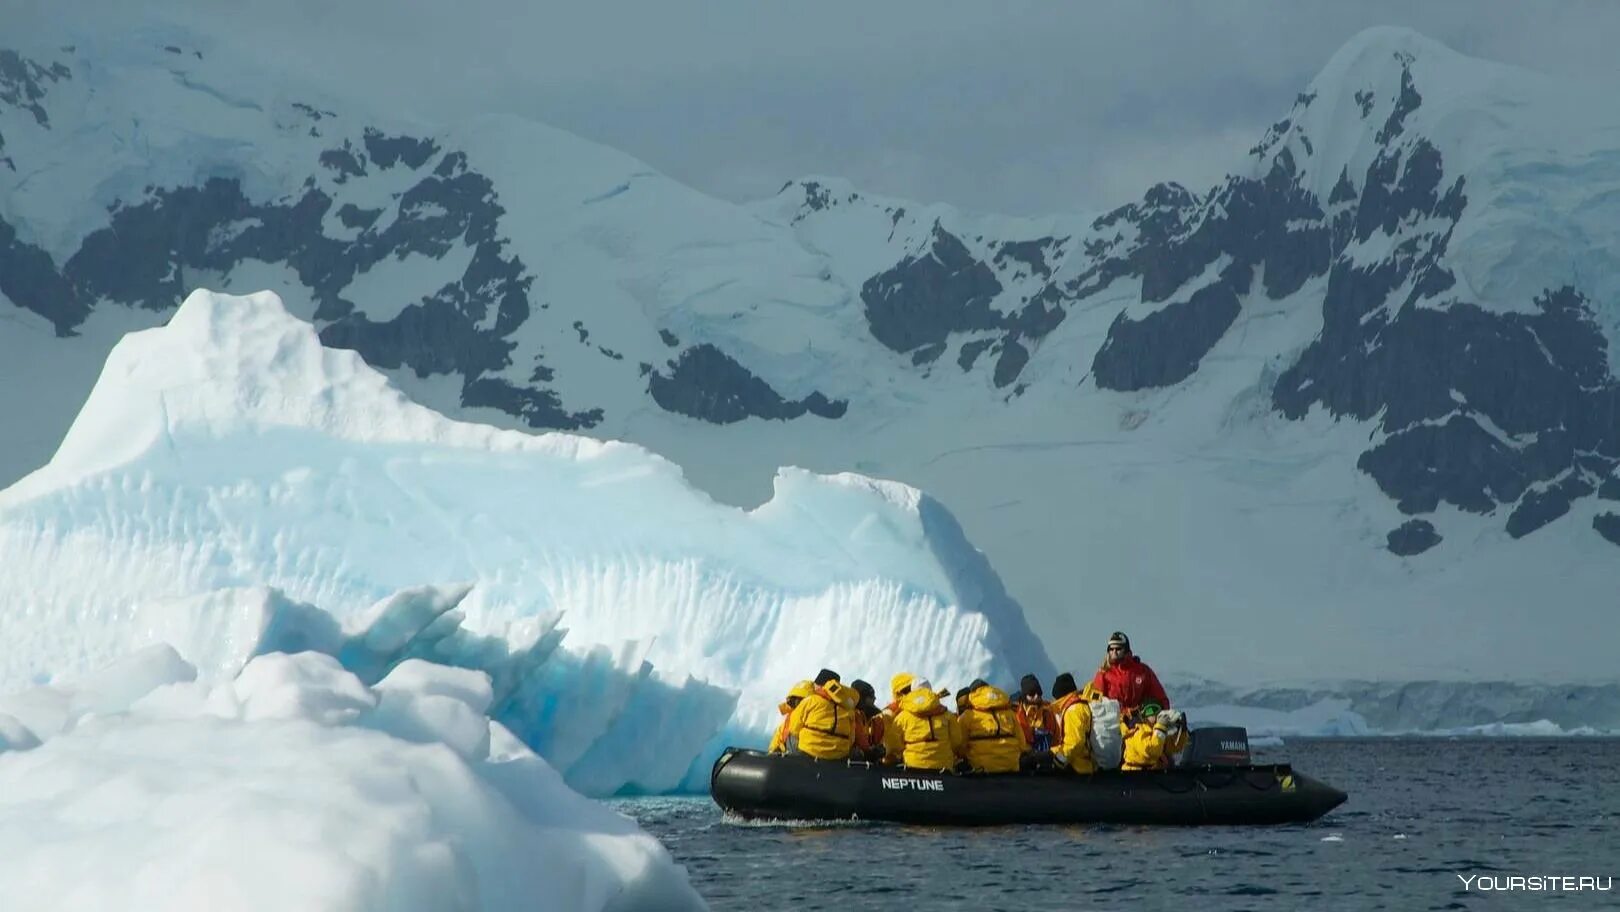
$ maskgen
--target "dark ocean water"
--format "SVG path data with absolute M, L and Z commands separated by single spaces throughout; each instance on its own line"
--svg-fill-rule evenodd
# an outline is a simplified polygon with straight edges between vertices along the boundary
M 1284 762 L 1350 793 L 1350 801 L 1314 824 L 1250 828 L 1172 828 L 1095 826 L 940 829 L 869 823 L 811 827 L 731 822 L 706 798 L 629 799 L 614 804 L 663 841 L 716 912 L 756 912 L 774 909 L 906 912 L 930 910 L 1252 910 L 1620 909 L 1620 883 L 1610 890 L 1481 891 L 1478 878 L 1466 889 L 1459 876 L 1482 875 L 1505 888 L 1511 875 L 1620 877 L 1620 739 L 1303 739 L 1256 752 L 1260 762 Z

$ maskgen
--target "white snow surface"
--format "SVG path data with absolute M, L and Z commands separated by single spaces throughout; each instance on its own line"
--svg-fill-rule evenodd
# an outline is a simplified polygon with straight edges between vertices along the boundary
M 300 646 L 336 652 L 365 678 L 411 648 L 506 675 L 520 734 L 586 791 L 663 790 L 706 781 L 707 763 L 727 739 L 764 742 L 783 692 L 824 665 L 878 683 L 905 669 L 951 684 L 980 677 L 1011 682 L 1027 670 L 1049 679 L 1052 665 L 992 570 L 944 509 L 914 488 L 855 475 L 781 470 L 773 499 L 750 512 L 716 503 L 687 484 L 677 466 L 637 446 L 557 433 L 534 435 L 453 421 L 412 402 L 352 352 L 323 348 L 311 326 L 289 315 L 274 294 L 234 297 L 201 291 L 191 295 L 165 327 L 129 334 L 116 347 L 52 462 L 0 494 L 0 681 L 11 688 L 81 675 L 141 645 L 168 642 L 211 682 L 234 675 L 248 656 L 296 632 Z M 653 719 L 671 731 L 659 739 L 631 726 Z
M 0 712 L 0 874 L 8 894 L 34 909 L 299 910 L 429 912 L 557 908 L 575 910 L 680 910 L 705 908 L 679 865 L 631 820 L 568 789 L 556 772 L 487 715 L 490 681 L 483 674 L 408 659 L 372 688 L 320 652 L 253 657 L 234 678 L 207 685 L 165 645 L 134 653 L 82 682 L 0 697 L 0 707 L 32 707 L 44 739 L 18 739 L 15 719 Z

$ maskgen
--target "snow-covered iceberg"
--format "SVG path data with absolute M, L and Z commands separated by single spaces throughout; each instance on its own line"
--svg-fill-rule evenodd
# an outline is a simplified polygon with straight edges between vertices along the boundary
M 491 680 L 481 673 L 407 659 L 371 688 L 323 653 L 273 654 L 251 659 L 233 679 L 209 685 L 168 646 L 147 648 L 76 684 L 38 688 L 0 699 L 0 880 L 27 908 L 96 910 L 177 909 L 507 910 L 512 909 L 628 910 L 701 909 L 704 905 L 662 846 L 628 819 L 570 790 L 550 767 L 486 715 L 492 698 Z
M 363 627 L 389 612 L 383 602 L 399 590 L 431 584 L 471 584 L 447 607 L 404 634 L 459 632 L 434 659 L 480 667 L 493 651 L 561 650 L 539 674 L 573 680 L 570 698 L 539 700 L 530 716 L 595 715 L 597 735 L 548 745 L 563 769 L 591 767 L 593 792 L 635 785 L 642 757 L 599 742 L 626 737 L 617 717 L 637 710 L 689 741 L 697 730 L 706 746 L 674 758 L 696 783 L 707 759 L 728 737 L 764 738 L 782 692 L 823 665 L 878 682 L 907 669 L 952 685 L 979 676 L 1010 682 L 1027 670 L 1048 678 L 1053 666 L 991 568 L 943 506 L 912 488 L 859 476 L 780 470 L 772 500 L 749 512 L 717 503 L 687 484 L 677 466 L 637 446 L 557 433 L 533 435 L 453 421 L 412 402 L 352 352 L 328 349 L 270 293 L 241 298 L 196 291 L 164 327 L 126 335 L 111 354 L 97 384 L 52 461 L 0 495 L 0 642 L 0 690 L 83 674 L 149 642 L 170 642 L 210 680 L 231 674 L 279 611 L 241 611 L 230 591 L 272 586 L 280 599 L 317 605 L 340 623 Z M 736 692 L 735 712 L 715 711 L 714 687 Z M 636 702 L 620 700 L 626 681 L 650 681 Z M 376 655 L 386 660 L 400 642 L 382 642 Z M 530 730 L 530 743 L 544 742 L 548 728 Z

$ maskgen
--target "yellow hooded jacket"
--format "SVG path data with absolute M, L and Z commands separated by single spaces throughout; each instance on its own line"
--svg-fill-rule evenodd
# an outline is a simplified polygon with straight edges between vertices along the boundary
M 786 736 L 795 739 L 798 751 L 818 759 L 839 760 L 848 758 L 854 742 L 855 709 L 857 694 L 836 681 L 829 681 L 800 702 L 789 717 Z
M 1093 727 L 1093 715 L 1089 704 L 1084 698 L 1070 701 L 1063 711 L 1060 722 L 1061 741 L 1053 751 L 1054 760 L 1076 773 L 1087 774 L 1094 773 L 1096 768 L 1093 760 L 1089 738 Z
M 967 759 L 975 769 L 993 773 L 1018 771 L 1020 757 L 1027 747 L 1017 713 L 1005 692 L 993 686 L 984 685 L 969 694 L 969 709 L 957 717 L 965 738 Z
M 790 690 L 785 701 L 779 705 L 779 711 L 783 718 L 773 733 L 768 746 L 768 753 L 784 753 L 788 751 L 788 734 L 790 717 L 796 704 L 815 691 L 812 681 L 805 680 L 796 683 Z
M 938 696 L 930 689 L 919 688 L 900 699 L 900 710 L 885 733 L 886 761 L 903 763 L 907 767 L 924 770 L 947 770 L 954 767 L 956 758 L 964 752 L 964 742 L 958 720 L 939 700 Z
M 1172 755 L 1185 748 L 1188 736 L 1184 728 L 1170 731 L 1146 721 L 1133 725 L 1122 722 L 1123 746 L 1123 770 L 1138 771 L 1167 768 Z

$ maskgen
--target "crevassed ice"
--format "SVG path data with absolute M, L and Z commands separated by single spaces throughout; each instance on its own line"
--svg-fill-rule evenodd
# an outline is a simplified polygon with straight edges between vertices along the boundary
M 686 484 L 678 467 L 637 446 L 556 433 L 532 435 L 453 421 L 411 402 L 351 352 L 328 349 L 270 293 L 236 298 L 199 291 L 188 298 L 167 326 L 124 337 L 54 459 L 0 496 L 0 642 L 0 691 L 86 672 L 140 645 L 169 641 L 210 680 L 229 674 L 263 641 L 266 627 L 312 611 L 272 603 L 320 606 L 336 626 L 367 630 L 373 653 L 344 655 L 351 668 L 387 661 L 400 642 L 444 640 L 437 659 L 482 666 L 490 654 L 555 650 L 512 695 L 539 724 L 513 722 L 528 740 L 592 791 L 674 787 L 668 745 L 639 744 L 627 752 L 635 711 L 671 713 L 666 737 L 692 782 L 725 739 L 764 740 L 786 688 L 825 665 L 882 686 L 894 671 L 910 670 L 952 687 L 978 676 L 1009 683 L 1027 670 L 1049 679 L 1052 664 L 990 567 L 943 506 L 913 488 L 863 477 L 781 469 L 772 500 L 749 512 L 718 504 Z M 464 583 L 451 608 L 387 608 L 386 600 L 401 589 Z M 388 631 L 409 610 L 425 611 L 437 628 Z M 302 635 L 358 646 L 311 620 Z M 263 592 L 246 601 L 221 589 Z

